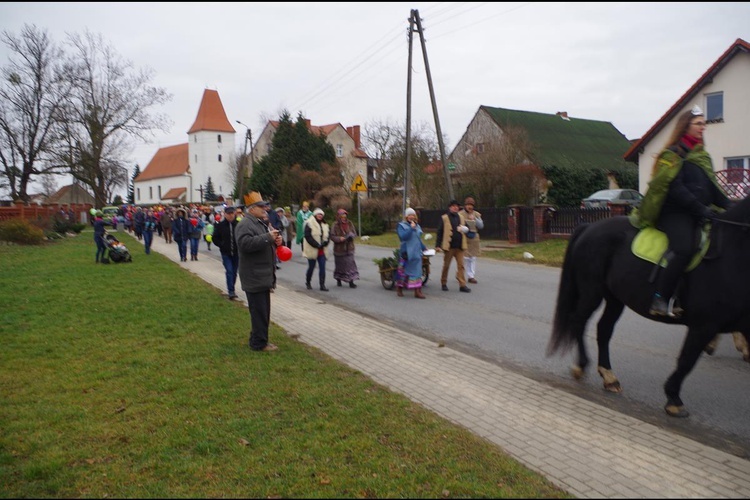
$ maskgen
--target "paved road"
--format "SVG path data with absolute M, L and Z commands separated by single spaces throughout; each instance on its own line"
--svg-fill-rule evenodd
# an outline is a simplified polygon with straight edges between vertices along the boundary
M 612 346 L 613 367 L 624 385 L 624 393 L 617 395 L 603 392 L 600 378 L 592 368 L 585 382 L 572 380 L 569 372 L 572 356 L 546 358 L 544 354 L 549 334 L 560 269 L 526 264 L 481 259 L 479 265 L 480 282 L 471 294 L 460 294 L 452 272 L 449 276 L 450 293 L 439 291 L 441 256 L 433 257 L 431 275 L 425 290 L 429 300 L 419 301 L 408 295 L 399 301 L 394 292 L 383 289 L 377 268 L 372 259 L 391 255 L 391 249 L 358 244 L 357 259 L 362 278 L 357 289 L 337 288 L 331 277 L 333 261 L 329 261 L 327 285 L 332 292 L 307 292 L 304 287 L 304 275 L 307 263 L 296 246 L 292 261 L 283 264 L 278 274 L 279 282 L 293 289 L 318 296 L 329 303 L 337 305 L 435 341 L 441 341 L 472 356 L 484 359 L 619 411 L 700 441 L 711 446 L 744 458 L 750 455 L 750 398 L 745 397 L 750 391 L 750 368 L 733 348 L 730 337 L 726 335 L 714 357 L 703 356 L 684 385 L 683 398 L 692 414 L 689 419 L 681 420 L 666 416 L 663 410 L 665 400 L 661 386 L 673 368 L 684 334 L 684 327 L 653 322 L 627 311 L 618 324 Z M 595 362 L 595 318 L 589 328 L 589 352 Z M 207 252 L 203 242 L 200 248 L 205 257 L 219 258 L 217 252 Z M 317 290 L 317 273 L 312 282 Z

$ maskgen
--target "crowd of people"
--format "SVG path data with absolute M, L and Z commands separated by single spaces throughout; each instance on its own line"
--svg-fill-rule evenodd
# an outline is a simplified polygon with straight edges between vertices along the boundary
M 295 215 L 289 207 L 274 207 L 257 192 L 251 192 L 244 207 L 228 205 L 206 206 L 195 205 L 142 207 L 125 205 L 113 219 L 112 226 L 130 233 L 144 242 L 145 253 L 149 255 L 155 233 L 168 244 L 175 244 L 181 262 L 198 261 L 201 241 L 205 242 L 207 251 L 218 248 L 225 273 L 228 300 L 237 300 L 237 277 L 248 300 L 251 324 L 248 346 L 255 351 L 272 351 L 278 348 L 267 339 L 270 320 L 270 295 L 276 287 L 276 271 L 280 269 L 283 261 L 279 247 L 287 247 L 289 254 L 295 242 L 299 247 L 300 254 L 307 262 L 305 285 L 308 290 L 313 290 L 312 279 L 317 267 L 319 291 L 327 292 L 326 271 L 328 259 L 333 256 L 333 277 L 339 287 L 346 283 L 350 289 L 355 289 L 360 276 L 355 256 L 355 238 L 358 232 L 346 209 L 338 208 L 331 223 L 326 220 L 326 212 L 320 207 L 311 210 L 309 201 L 304 200 Z M 438 230 L 436 251 L 442 251 L 445 255 L 441 278 L 442 290 L 447 291 L 447 273 L 453 259 L 457 262 L 456 278 L 462 292 L 469 292 L 465 282 L 476 283 L 476 258 L 479 253 L 479 232 L 483 227 L 480 214 L 474 210 L 474 199 L 467 198 L 462 209 L 457 201 L 452 200 Z M 427 248 L 422 240 L 424 234 L 414 209 L 408 208 L 397 228 L 400 244 L 398 269 L 396 273 L 397 296 L 403 297 L 403 289 L 413 290 L 416 298 L 425 299 L 422 289 L 422 255 Z M 104 257 L 104 224 L 101 211 L 94 211 L 94 237 L 97 247 L 96 262 Z

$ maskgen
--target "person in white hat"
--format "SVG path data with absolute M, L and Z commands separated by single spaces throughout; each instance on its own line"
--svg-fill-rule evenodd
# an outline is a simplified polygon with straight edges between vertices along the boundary
M 400 242 L 399 255 L 399 263 L 396 275 L 397 296 L 402 297 L 404 288 L 414 291 L 414 296 L 419 299 L 427 298 L 422 292 L 423 259 L 422 255 L 426 248 L 422 240 L 423 231 L 417 220 L 417 215 L 415 209 L 407 208 L 404 213 L 404 220 L 397 225 L 397 232 Z
M 325 212 L 320 208 L 316 208 L 313 212 L 312 217 L 309 217 L 304 227 L 303 254 L 308 259 L 308 268 L 306 274 L 306 287 L 308 290 L 312 289 L 311 279 L 317 263 L 319 270 L 319 285 L 321 291 L 328 291 L 325 282 L 326 278 L 325 269 L 327 257 L 326 255 L 328 246 L 330 241 L 330 229 L 324 218 Z

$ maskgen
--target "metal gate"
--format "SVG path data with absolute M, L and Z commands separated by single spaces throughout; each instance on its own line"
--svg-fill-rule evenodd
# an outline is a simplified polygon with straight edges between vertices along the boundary
M 535 242 L 534 212 L 533 207 L 518 207 L 518 212 L 519 214 L 518 219 L 519 241 L 521 243 Z

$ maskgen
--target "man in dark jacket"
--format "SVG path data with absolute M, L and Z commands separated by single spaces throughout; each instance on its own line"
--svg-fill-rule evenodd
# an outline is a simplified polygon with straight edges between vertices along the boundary
M 436 252 L 444 252 L 444 258 L 441 276 L 441 285 L 442 291 L 448 291 L 447 280 L 451 260 L 455 259 L 457 265 L 456 278 L 459 283 L 459 291 L 468 293 L 472 290 L 466 286 L 466 282 L 464 264 L 464 253 L 468 246 L 466 235 L 468 231 L 463 215 L 459 213 L 460 206 L 458 200 L 450 200 L 448 210 L 441 218 L 436 237 Z
M 269 343 L 268 332 L 270 321 L 270 294 L 276 283 L 275 270 L 276 248 L 284 243 L 278 230 L 274 229 L 266 223 L 266 207 L 270 204 L 263 199 L 259 193 L 253 191 L 248 196 L 248 215 L 237 225 L 236 238 L 239 255 L 239 275 L 243 289 L 247 297 L 251 320 L 251 331 L 249 339 L 249 347 L 255 351 L 273 351 L 279 349 L 273 344 Z
M 215 226 L 212 238 L 214 245 L 220 249 L 223 265 L 225 270 L 228 296 L 229 300 L 236 300 L 238 297 L 235 292 L 235 285 L 238 273 L 239 257 L 235 235 L 238 223 L 236 219 L 235 207 L 231 206 L 227 206 L 224 210 L 224 218 Z
M 186 217 L 186 210 L 183 208 L 179 208 L 176 212 L 178 217 L 173 221 L 172 225 L 173 241 L 177 244 L 181 261 L 186 263 L 187 259 L 187 246 L 191 230 L 192 232 L 192 225 Z

